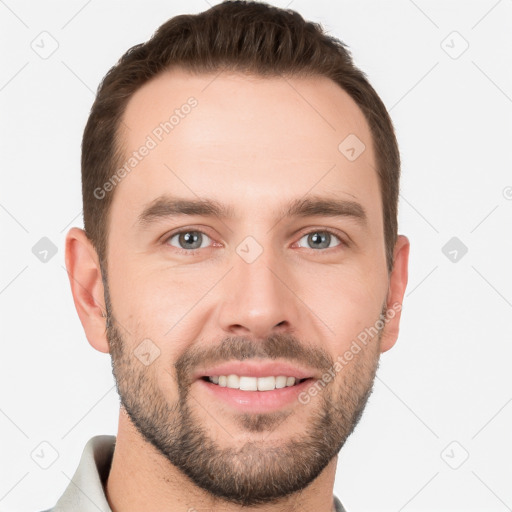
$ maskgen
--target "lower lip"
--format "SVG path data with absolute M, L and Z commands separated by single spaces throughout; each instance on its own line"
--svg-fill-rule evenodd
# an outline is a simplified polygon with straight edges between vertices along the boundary
M 254 413 L 262 413 L 276 411 L 288 405 L 295 403 L 299 404 L 298 395 L 312 385 L 313 379 L 310 378 L 296 385 L 269 391 L 246 391 L 220 386 L 204 380 L 200 379 L 197 382 L 201 389 L 209 396 L 222 400 L 238 410 L 238 411 Z

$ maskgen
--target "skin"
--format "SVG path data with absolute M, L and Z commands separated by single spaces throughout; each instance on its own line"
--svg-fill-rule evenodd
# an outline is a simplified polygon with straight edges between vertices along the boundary
M 154 129 L 192 95 L 199 104 L 115 188 L 109 221 L 108 263 L 109 329 L 102 313 L 107 309 L 97 253 L 81 229 L 71 228 L 66 239 L 66 262 L 75 304 L 89 343 L 99 351 L 112 354 L 114 373 L 122 401 L 117 441 L 106 491 L 112 511 L 179 510 L 255 510 L 272 512 L 298 510 L 327 512 L 332 510 L 332 498 L 338 452 L 358 421 L 371 390 L 380 354 L 394 346 L 399 333 L 399 309 L 378 333 L 307 405 L 296 402 L 273 414 L 244 414 L 206 396 L 197 381 L 188 380 L 191 370 L 198 370 L 209 354 L 221 362 L 219 348 L 223 342 L 230 359 L 236 359 L 237 347 L 247 348 L 253 356 L 310 366 L 320 378 L 322 365 L 336 361 L 364 329 L 374 325 L 382 312 L 402 302 L 407 283 L 409 241 L 400 234 L 394 248 L 394 268 L 389 274 L 386 266 L 381 197 L 369 127 L 360 109 L 343 90 L 326 78 L 259 78 L 243 74 L 191 75 L 178 69 L 161 74 L 133 95 L 123 117 L 128 128 L 121 133 L 126 155 L 139 148 Z M 242 500 L 212 492 L 185 475 L 166 450 L 186 427 L 184 417 L 202 430 L 202 445 L 210 457 L 196 459 L 199 474 L 218 466 L 251 491 Z M 232 207 L 237 215 L 232 219 L 202 216 L 168 218 L 140 228 L 136 220 L 146 205 L 164 193 L 189 199 L 210 198 Z M 313 195 L 356 201 L 367 211 L 366 226 L 349 217 L 284 218 L 279 213 L 289 201 Z M 262 486 L 269 471 L 278 482 L 290 474 L 298 474 L 294 493 L 271 495 Z M 204 233 L 203 246 L 191 256 L 173 235 L 181 227 Z M 337 149 L 348 134 L 356 134 L 367 148 L 353 163 Z M 253 263 L 247 263 L 235 250 L 248 235 L 256 239 L 264 251 Z M 159 356 L 147 367 L 134 357 L 133 350 L 146 338 L 161 350 Z M 328 229 L 336 233 L 329 248 L 316 248 L 305 235 Z M 322 425 L 329 443 L 319 447 L 318 466 L 307 450 L 319 441 Z M 148 441 L 149 432 L 160 434 L 159 442 Z M 322 423 L 322 414 L 331 410 L 331 422 Z M 297 360 L 287 358 L 295 349 Z M 303 468 L 314 467 L 314 474 Z

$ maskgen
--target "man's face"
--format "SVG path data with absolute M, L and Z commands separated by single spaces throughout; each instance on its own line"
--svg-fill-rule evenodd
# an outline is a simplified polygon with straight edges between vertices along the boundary
M 111 324 L 108 329 L 114 372 L 123 406 L 142 436 L 198 485 L 216 496 L 244 505 L 270 502 L 303 488 L 313 481 L 335 456 L 356 425 L 371 391 L 380 353 L 380 334 L 363 345 L 350 361 L 335 365 L 364 330 L 374 326 L 385 309 L 388 287 L 381 198 L 370 132 L 362 113 L 345 92 L 327 78 L 255 78 L 240 74 L 195 75 L 175 70 L 161 75 L 136 92 L 126 108 L 122 138 L 127 161 L 138 150 L 137 166 L 116 186 L 109 219 L 108 274 Z M 213 201 L 231 216 L 182 209 L 180 213 L 168 203 L 174 200 Z M 274 380 L 255 377 L 297 377 L 293 386 L 264 391 L 236 390 L 237 377 L 222 378 L 228 375 L 243 376 L 242 387 L 274 385 Z M 304 201 L 337 201 L 339 215 L 328 214 L 325 208 L 303 208 L 288 216 L 287 209 Z M 350 134 L 366 146 L 357 158 L 341 144 Z M 178 108 L 171 128 L 164 124 Z

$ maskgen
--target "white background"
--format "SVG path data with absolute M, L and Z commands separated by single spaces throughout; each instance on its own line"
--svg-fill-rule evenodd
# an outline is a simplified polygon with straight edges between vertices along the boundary
M 504 511 L 512 508 L 512 393 L 510 364 L 512 352 L 512 173 L 510 148 L 512 141 L 512 0 L 450 1 L 338 1 L 274 0 L 274 5 L 293 8 L 310 20 L 318 21 L 350 47 L 357 65 L 363 69 L 387 106 L 396 126 L 403 162 L 399 231 L 411 240 L 409 287 L 405 297 L 400 339 L 393 349 L 382 356 L 378 377 L 363 419 L 341 452 L 334 492 L 349 511 Z M 0 374 L 0 511 L 22 512 L 42 510 L 54 505 L 73 475 L 86 441 L 95 434 L 116 434 L 119 405 L 108 356 L 89 347 L 74 307 L 64 266 L 64 236 L 71 225 L 81 226 L 80 147 L 82 133 L 98 82 L 127 48 L 148 38 L 157 27 L 174 14 L 198 12 L 208 8 L 207 1 L 156 1 L 74 0 L 63 2 L 1 0 L 0 132 L 1 154 L 0 220 L 2 232 L 0 278 L 1 343 Z M 48 469 L 41 469 L 30 456 L 43 440 L 51 444 L 60 456 Z M 45 60 L 30 47 L 45 30 L 58 42 L 58 50 Z M 57 254 L 44 264 L 31 251 L 40 238 L 47 237 L 57 246 Z M 454 235 L 467 246 L 469 252 L 453 263 L 441 250 Z

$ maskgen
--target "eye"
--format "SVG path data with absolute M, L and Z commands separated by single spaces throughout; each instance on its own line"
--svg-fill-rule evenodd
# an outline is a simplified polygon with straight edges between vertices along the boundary
M 208 247 L 208 241 L 211 241 L 210 237 L 201 231 L 195 230 L 184 230 L 173 234 L 167 238 L 165 243 L 174 247 L 175 247 L 183 252 L 194 253 L 195 250 Z
M 191 229 L 184 229 L 169 236 L 164 240 L 164 244 L 172 246 L 181 254 L 194 255 L 201 249 L 211 247 L 212 239 L 202 231 Z M 307 248 L 315 250 L 322 249 L 328 249 L 340 246 L 348 246 L 348 243 L 342 240 L 341 237 L 330 230 L 324 229 L 315 229 L 303 235 L 296 244 L 300 246 L 303 239 L 308 246 Z
M 339 236 L 329 230 L 317 230 L 311 231 L 300 238 L 299 243 L 306 238 L 306 243 L 310 246 L 307 248 L 318 249 L 326 249 L 341 245 L 346 245 Z M 331 244 L 336 240 L 340 243 Z

